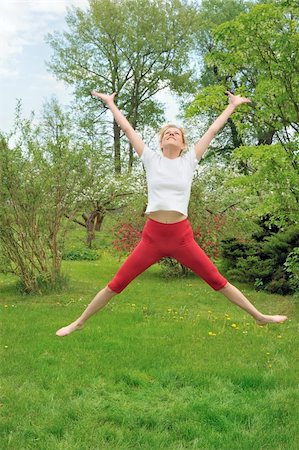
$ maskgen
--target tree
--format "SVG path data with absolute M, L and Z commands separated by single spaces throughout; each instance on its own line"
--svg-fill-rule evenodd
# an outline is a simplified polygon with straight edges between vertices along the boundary
M 272 145 L 241 147 L 234 153 L 233 159 L 239 166 L 246 167 L 246 173 L 232 177 L 226 182 L 226 186 L 235 187 L 240 198 L 244 198 L 250 205 L 250 209 L 247 213 L 248 219 L 252 219 L 255 217 L 267 217 L 266 225 L 270 227 L 276 226 L 279 229 L 285 229 L 289 226 L 297 223 L 298 217 L 299 187 L 299 173 L 295 171 L 288 156 L 284 150 L 281 144 L 272 144 Z
M 104 106 L 88 97 L 92 89 L 107 92 L 117 92 L 117 100 L 119 108 L 124 112 L 134 128 L 143 129 L 145 123 L 154 127 L 162 120 L 162 112 L 161 105 L 154 97 L 156 93 L 168 87 L 179 93 L 194 90 L 194 82 L 189 64 L 188 53 L 192 46 L 192 39 L 196 18 L 196 7 L 185 0 L 150 0 L 90 0 L 90 9 L 85 12 L 77 8 L 69 10 L 66 20 L 70 31 L 61 34 L 57 33 L 48 36 L 47 40 L 54 52 L 49 67 L 58 78 L 73 86 L 76 97 L 86 109 L 92 121 L 98 121 L 105 110 Z M 113 127 L 114 165 L 116 173 L 120 173 L 122 165 L 121 152 L 121 131 L 114 120 Z M 130 147 L 128 166 L 130 171 L 133 163 L 133 151 Z
M 95 231 L 100 231 L 103 221 L 107 214 L 115 212 L 120 212 L 129 204 L 131 204 L 136 195 L 140 194 L 145 191 L 145 180 L 143 174 L 120 175 L 114 178 L 111 168 L 111 159 L 105 157 L 98 152 L 94 153 L 93 149 L 88 149 L 85 154 L 86 172 L 84 186 L 78 198 L 85 211 L 82 215 L 84 221 L 76 219 L 72 220 L 76 223 L 86 228 L 87 234 L 86 243 L 90 248 L 95 237 Z
M 232 88 L 237 87 L 239 93 L 246 93 L 253 101 L 253 107 L 251 113 L 246 118 L 248 124 L 245 124 L 239 112 L 235 114 L 232 119 L 238 132 L 243 138 L 243 144 L 270 144 L 276 140 L 280 141 L 289 157 L 294 168 L 298 170 L 297 154 L 296 150 L 299 130 L 299 96 L 298 92 L 299 78 L 299 62 L 298 58 L 299 44 L 299 34 L 298 30 L 299 10 L 298 2 L 283 1 L 254 5 L 249 12 L 240 14 L 235 20 L 223 23 L 213 31 L 215 45 L 212 52 L 206 57 L 206 64 L 212 68 L 216 63 L 218 72 L 227 81 L 226 86 Z M 202 107 L 203 95 L 207 92 L 203 90 L 188 112 L 192 115 Z M 208 100 L 205 104 L 207 108 L 214 105 L 214 99 L 210 88 Z M 222 91 L 224 87 L 223 83 L 213 87 Z
M 55 100 L 45 106 L 42 125 L 33 125 L 31 120 L 21 119 L 20 106 L 17 112 L 15 132 L 7 136 L 1 136 L 0 147 L 0 238 L 2 251 L 10 264 L 10 270 L 20 277 L 25 292 L 37 292 L 42 285 L 54 285 L 61 277 L 61 257 L 63 244 L 68 228 L 68 223 L 65 219 L 66 214 L 72 219 L 75 215 L 79 206 L 77 199 L 81 188 L 80 184 L 82 169 L 82 160 L 79 150 L 72 145 L 67 116 L 61 110 Z
M 235 0 L 202 0 L 199 7 L 197 18 L 195 56 L 196 61 L 198 61 L 199 81 L 199 86 L 195 101 L 191 102 L 190 98 L 185 104 L 186 116 L 189 120 L 195 114 L 200 122 L 211 122 L 220 114 L 226 105 L 225 91 L 230 87 L 227 83 L 230 78 L 228 74 L 222 74 L 219 70 L 217 60 L 214 60 L 212 65 L 206 63 L 209 57 L 217 47 L 217 43 L 214 37 L 214 30 L 222 24 L 232 22 L 238 17 L 240 13 L 248 11 L 253 1 Z M 208 158 L 215 156 L 221 159 L 224 157 L 230 157 L 232 150 L 242 144 L 242 137 L 233 120 L 230 118 L 226 127 L 216 138 L 213 143 L 208 154 Z M 234 85 L 235 90 L 239 85 Z

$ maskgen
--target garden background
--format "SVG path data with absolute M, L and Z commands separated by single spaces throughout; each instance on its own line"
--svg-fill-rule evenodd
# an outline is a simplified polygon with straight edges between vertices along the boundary
M 194 1 L 90 0 L 88 9 L 70 8 L 66 16 L 66 31 L 45 35 L 52 54 L 46 67 L 74 93 L 68 106 L 49 96 L 42 111 L 25 116 L 20 99 L 16 104 L 15 121 L 10 130 L 1 132 L 0 159 L 0 255 L 2 412 L 1 447 L 12 449 L 106 449 L 248 449 L 297 449 L 298 407 L 296 337 L 296 305 L 299 287 L 298 164 L 299 98 L 298 22 L 299 8 L 297 1 Z M 227 104 L 226 90 L 249 97 L 253 103 L 240 107 L 217 136 L 195 172 L 189 212 L 196 240 L 230 279 L 264 312 L 286 314 L 290 320 L 279 326 L 257 327 L 249 316 L 238 310 L 174 260 L 166 259 L 149 269 L 87 325 L 84 331 L 59 340 L 54 330 L 74 319 L 111 277 L 138 241 L 145 220 L 146 186 L 142 164 L 103 104 L 90 96 L 90 91 L 117 92 L 117 104 L 148 145 L 158 149 L 157 132 L 165 117 L 159 94 L 169 90 L 180 107 L 180 122 L 185 126 L 191 147 Z

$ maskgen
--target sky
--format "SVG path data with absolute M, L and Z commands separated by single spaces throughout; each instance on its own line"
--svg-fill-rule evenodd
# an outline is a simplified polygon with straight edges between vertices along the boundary
M 0 5 L 0 130 L 6 132 L 10 130 L 12 126 L 17 99 L 22 99 L 23 115 L 27 117 L 33 109 L 37 114 L 41 111 L 42 103 L 54 96 L 64 105 L 68 104 L 71 100 L 71 91 L 66 84 L 57 80 L 53 74 L 48 71 L 45 62 L 50 60 L 52 51 L 49 45 L 45 43 L 45 36 L 55 31 L 62 31 L 67 28 L 65 21 L 66 12 L 68 7 L 75 6 L 86 10 L 89 4 L 87 0 L 1 0 Z M 179 112 L 176 101 L 166 92 L 159 94 L 159 100 L 165 103 L 166 121 L 176 121 L 176 116 Z

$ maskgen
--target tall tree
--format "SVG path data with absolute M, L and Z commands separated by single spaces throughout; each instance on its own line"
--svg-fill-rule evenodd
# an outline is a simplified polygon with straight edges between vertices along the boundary
M 226 100 L 223 94 L 227 88 L 225 86 L 230 78 L 230 74 L 222 74 L 219 70 L 218 63 L 216 58 L 211 65 L 206 63 L 210 54 L 216 50 L 217 46 L 217 42 L 214 36 L 214 30 L 222 24 L 233 21 L 242 13 L 249 11 L 253 0 L 202 0 L 200 4 L 197 17 L 198 25 L 195 33 L 196 37 L 195 54 L 199 65 L 198 69 L 200 74 L 199 81 L 199 92 L 203 94 L 201 103 L 197 102 L 198 109 L 195 111 L 202 115 L 201 119 L 205 121 L 206 117 L 210 121 L 214 120 L 221 111 L 225 105 Z M 221 133 L 215 141 L 212 147 L 214 151 L 209 152 L 209 155 L 214 155 L 219 147 L 218 142 L 221 142 L 221 156 L 226 155 L 230 156 L 232 149 L 238 147 L 242 142 L 242 138 L 233 120 L 229 118 L 225 133 Z M 194 111 L 194 104 L 187 112 Z M 221 89 L 215 89 L 215 86 L 222 86 Z M 238 84 L 233 86 L 236 90 Z M 221 97 L 224 99 L 221 103 Z
M 69 10 L 66 20 L 69 28 L 67 32 L 48 35 L 47 39 L 54 52 L 49 67 L 58 78 L 74 86 L 74 90 L 78 101 L 85 106 L 93 120 L 98 120 L 105 107 L 88 96 L 92 89 L 107 92 L 117 92 L 118 106 L 122 109 L 133 126 L 142 129 L 146 123 L 155 127 L 162 117 L 161 106 L 154 96 L 158 92 L 168 87 L 179 93 L 194 90 L 194 82 L 189 64 L 189 51 L 192 46 L 192 39 L 196 22 L 196 7 L 186 0 L 122 0 L 90 0 L 90 8 L 86 11 L 76 8 Z M 121 131 L 114 120 L 113 127 L 114 166 L 116 173 L 120 173 L 122 164 L 121 151 Z M 130 170 L 133 163 L 133 151 L 130 147 L 128 165 Z
M 241 135 L 246 139 L 246 144 L 271 144 L 274 139 L 279 139 L 290 158 L 294 169 L 298 169 L 297 154 L 297 145 L 299 129 L 299 96 L 298 92 L 299 78 L 299 32 L 298 28 L 299 12 L 298 2 L 287 0 L 270 2 L 253 6 L 247 13 L 240 14 L 235 20 L 221 24 L 213 31 L 214 47 L 206 58 L 206 63 L 211 69 L 217 64 L 217 71 L 226 81 L 226 86 L 222 83 L 213 83 L 214 91 L 209 87 L 201 92 L 189 110 L 190 116 L 202 110 L 203 102 L 207 108 L 216 106 L 214 92 L 221 92 L 227 87 L 233 88 L 237 87 L 239 93 L 245 93 L 254 100 L 252 112 L 247 118 L 248 126 L 243 123 L 239 112 L 234 115 L 233 119 L 235 126 Z

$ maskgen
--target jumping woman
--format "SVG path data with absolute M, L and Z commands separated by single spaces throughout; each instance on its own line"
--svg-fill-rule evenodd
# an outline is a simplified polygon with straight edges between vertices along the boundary
M 241 292 L 221 275 L 216 267 L 195 241 L 192 229 L 188 219 L 188 206 L 193 175 L 198 163 L 218 131 L 222 128 L 236 108 L 243 103 L 250 103 L 249 99 L 227 92 L 229 100 L 229 105 L 214 122 L 192 150 L 186 151 L 186 142 L 184 133 L 182 129 L 173 125 L 167 125 L 160 131 L 160 140 L 161 154 L 149 149 L 114 103 L 115 94 L 109 95 L 93 91 L 92 95 L 102 100 L 111 111 L 116 121 L 126 135 L 135 150 L 141 159 L 146 171 L 148 190 L 148 203 L 146 211 L 148 218 L 143 230 L 140 242 L 105 288 L 99 291 L 80 317 L 69 325 L 58 330 L 55 335 L 62 337 L 68 335 L 74 331 L 82 329 L 86 321 L 94 314 L 101 309 L 117 294 L 121 293 L 130 282 L 152 265 L 164 257 L 172 257 L 190 269 L 210 285 L 213 289 L 218 291 L 253 317 L 258 325 L 264 325 L 268 323 L 280 323 L 285 321 L 288 317 L 280 315 L 266 315 L 257 310 Z

